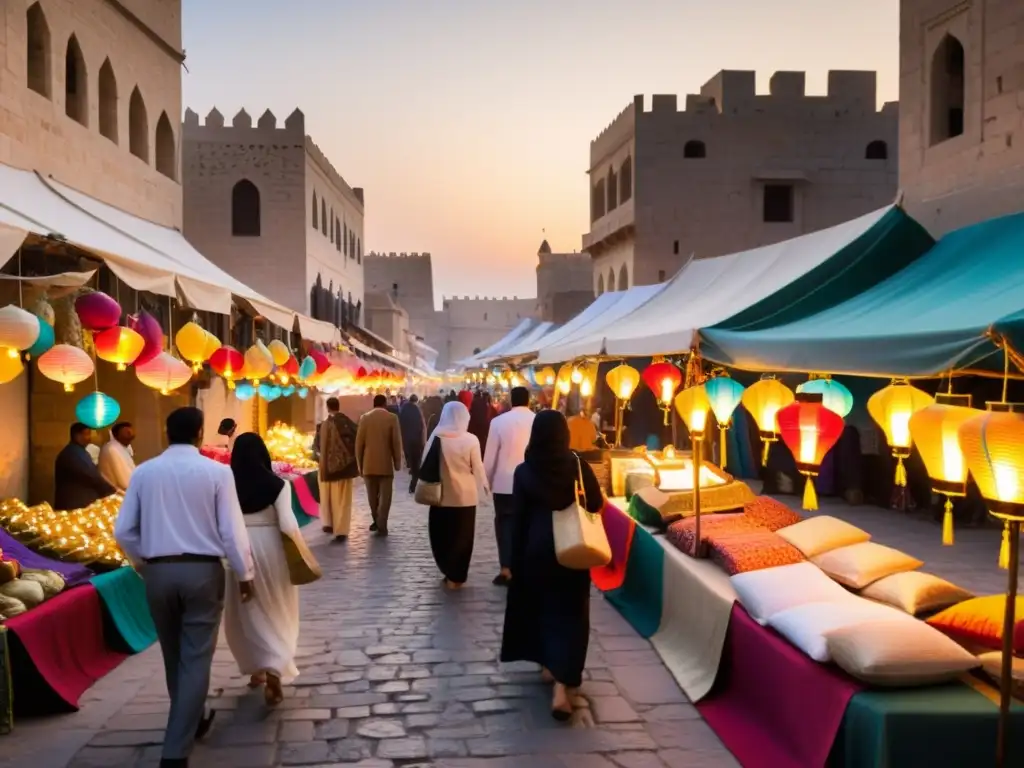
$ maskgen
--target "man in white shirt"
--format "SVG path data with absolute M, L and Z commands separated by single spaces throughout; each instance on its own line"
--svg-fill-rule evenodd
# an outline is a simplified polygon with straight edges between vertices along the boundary
M 119 422 L 111 428 L 111 438 L 100 450 L 98 461 L 98 469 L 102 477 L 122 493 L 126 491 L 133 472 L 135 468 L 134 456 L 131 444 L 135 436 L 133 426 L 128 422 Z
M 198 408 L 178 408 L 166 420 L 169 447 L 161 455 L 139 466 L 132 476 L 115 525 L 115 539 L 145 580 L 147 600 L 155 624 L 164 660 L 167 687 L 171 703 L 160 764 L 162 768 L 186 768 L 194 742 L 209 730 L 213 715 L 203 716 L 224 602 L 225 580 L 223 558 L 238 576 L 243 603 L 252 598 L 254 573 L 250 545 L 230 468 L 202 457 L 197 450 L 202 440 L 203 414 Z
M 529 391 L 524 387 L 514 387 L 510 394 L 511 410 L 493 419 L 490 425 L 486 446 L 484 461 L 485 471 L 493 496 L 495 512 L 495 530 L 499 554 L 500 572 L 492 582 L 497 585 L 507 585 L 512 576 L 511 567 L 511 553 L 513 522 L 513 477 L 516 467 L 523 462 L 532 429 L 534 414 L 529 408 Z

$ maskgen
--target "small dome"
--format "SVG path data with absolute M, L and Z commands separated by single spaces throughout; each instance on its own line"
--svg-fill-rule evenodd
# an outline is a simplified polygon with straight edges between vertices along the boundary
M 552 253 L 551 248 L 547 240 L 545 238 L 542 242 L 538 251 L 538 254 L 548 254 Z

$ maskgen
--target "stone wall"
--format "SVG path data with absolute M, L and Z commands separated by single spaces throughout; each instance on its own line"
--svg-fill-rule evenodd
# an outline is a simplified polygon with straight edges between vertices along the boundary
M 522 319 L 537 317 L 537 300 L 532 298 L 522 299 L 514 297 L 463 297 L 444 297 L 442 310 L 438 313 L 438 323 L 443 330 L 444 338 L 443 348 L 439 348 L 438 366 L 443 369 L 472 354 L 478 349 L 484 349 L 499 340 L 520 323 Z
M 551 253 L 549 248 L 546 253 L 543 247 L 538 254 L 538 264 L 536 269 L 537 291 L 537 300 L 539 319 L 547 321 L 564 322 L 560 317 L 564 314 L 567 303 L 562 297 L 566 294 L 586 294 L 592 299 L 594 295 L 591 260 L 588 253 Z M 575 305 L 579 300 L 574 299 L 567 304 Z
M 426 343 L 440 351 L 438 344 L 445 344 L 443 330 L 435 309 L 431 253 L 419 252 L 384 253 L 370 252 L 364 258 L 365 291 L 388 295 L 407 312 L 410 331 L 424 338 Z

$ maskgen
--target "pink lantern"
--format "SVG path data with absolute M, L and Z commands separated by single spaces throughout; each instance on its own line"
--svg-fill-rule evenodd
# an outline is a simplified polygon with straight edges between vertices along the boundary
M 40 373 L 47 378 L 63 384 L 65 391 L 69 392 L 73 391 L 75 385 L 87 379 L 94 371 L 94 364 L 92 358 L 82 349 L 66 344 L 58 344 L 40 356 L 37 363 Z
M 308 356 L 314 360 L 316 367 L 316 372 L 320 374 L 324 373 L 329 368 L 331 364 L 327 356 L 318 350 L 310 350 Z
M 135 364 L 136 374 L 140 382 L 149 387 L 159 390 L 161 394 L 166 395 L 182 386 L 192 378 L 192 369 L 182 361 L 165 352 L 161 352 L 151 360 L 143 364 Z
M 120 305 L 109 295 L 98 291 L 81 294 L 75 301 L 75 308 L 84 329 L 95 332 L 108 329 L 119 324 L 122 312 Z
M 138 315 L 129 317 L 129 326 L 143 337 L 145 342 L 142 351 L 135 361 L 135 365 L 144 365 L 162 353 L 164 349 L 164 334 L 158 321 L 143 309 Z

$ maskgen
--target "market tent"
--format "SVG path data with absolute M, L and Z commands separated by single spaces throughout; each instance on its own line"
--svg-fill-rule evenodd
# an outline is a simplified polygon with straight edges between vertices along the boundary
M 554 323 L 545 321 L 537 324 L 524 335 L 503 349 L 500 354 L 484 359 L 480 355 L 481 363 L 487 364 L 514 359 L 520 357 L 525 354 L 519 350 L 536 350 L 543 339 L 560 328 Z
M 579 349 L 592 347 L 594 338 L 599 343 L 620 321 L 662 293 L 671 283 L 661 283 L 653 285 L 636 286 L 625 291 L 605 294 L 591 305 L 598 304 L 604 296 L 610 296 L 614 298 L 587 322 L 579 325 L 575 331 L 549 342 L 545 340 L 543 347 L 538 350 L 537 363 L 542 364 L 552 364 L 567 361 L 584 355 L 576 353 Z
M 871 376 L 932 376 L 967 367 L 1002 368 L 1001 356 L 989 336 L 989 329 L 1006 336 L 1014 348 L 1020 350 L 1024 335 L 1024 212 L 979 223 L 947 234 L 926 255 L 873 288 L 825 311 L 786 325 L 754 331 L 711 329 L 701 331 L 703 356 L 712 361 L 754 371 L 800 371 Z
M 486 361 L 499 355 L 503 350 L 524 337 L 535 327 L 537 321 L 531 318 L 523 318 L 511 331 L 494 343 L 480 352 L 458 361 L 454 365 L 461 367 L 471 367 L 485 365 Z
M 720 325 L 751 330 L 795 321 L 859 294 L 919 258 L 935 241 L 898 206 L 889 206 L 836 226 L 763 247 L 724 256 L 692 260 L 677 273 L 661 293 L 615 325 L 564 347 L 565 358 L 605 355 L 642 357 L 690 350 L 698 329 Z

